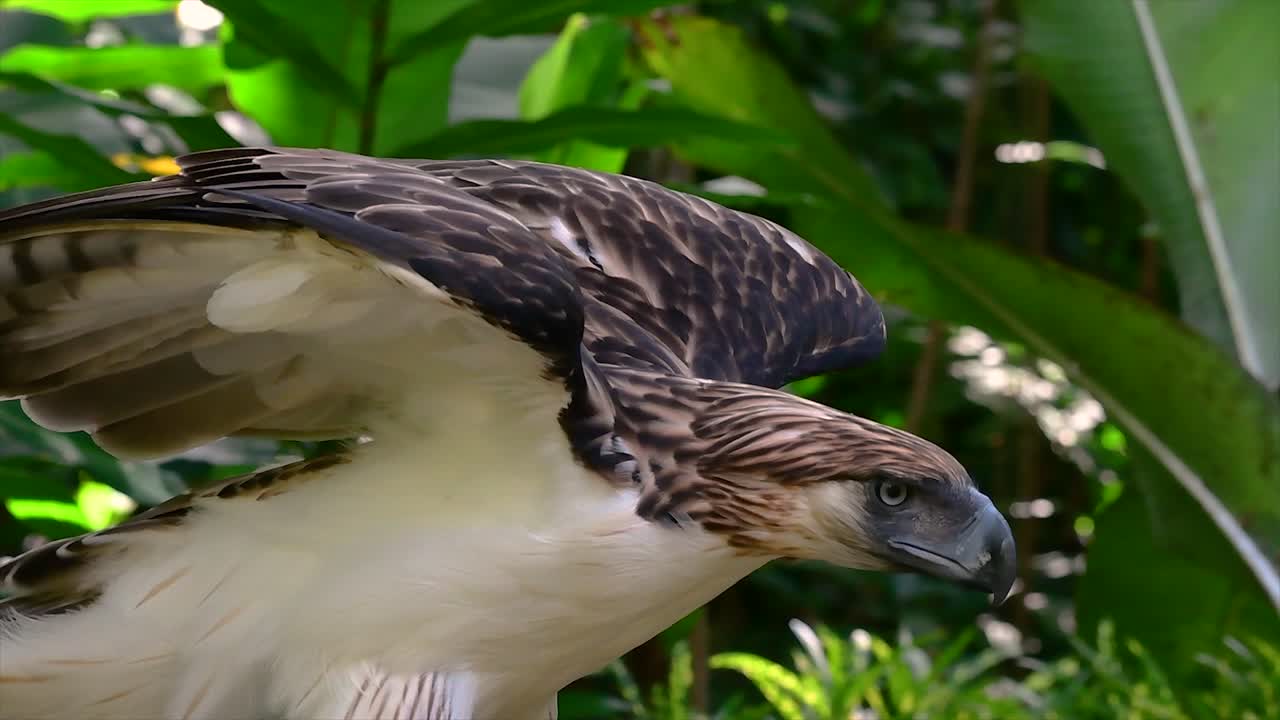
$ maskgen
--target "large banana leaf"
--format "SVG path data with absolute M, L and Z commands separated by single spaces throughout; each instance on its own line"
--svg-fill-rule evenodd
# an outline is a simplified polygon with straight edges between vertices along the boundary
M 1280 449 L 1280 408 L 1275 400 L 1232 359 L 1170 317 L 1118 289 L 1045 260 L 1022 257 L 989 243 L 904 223 L 891 216 L 858 163 L 829 134 L 805 97 L 768 58 L 754 51 L 734 29 L 703 18 L 679 18 L 663 27 L 649 26 L 643 36 L 646 58 L 655 71 L 671 82 L 673 100 L 699 110 L 793 134 L 794 145 L 735 153 L 726 142 L 688 142 L 680 147 L 692 160 L 728 173 L 746 176 L 782 193 L 808 193 L 816 202 L 792 210 L 795 228 L 857 274 L 879 297 L 930 317 L 972 324 L 1020 341 L 1039 354 L 1057 360 L 1106 406 L 1111 415 L 1159 461 L 1156 484 L 1163 490 L 1194 499 L 1230 549 L 1211 558 L 1219 578 L 1266 610 L 1260 617 L 1275 618 L 1270 606 L 1280 607 L 1280 580 L 1268 558 L 1280 549 Z M 1160 602 L 1160 597 L 1134 598 L 1124 602 Z M 1280 632 L 1280 623 L 1272 622 L 1269 631 Z
M 1280 302 L 1275 279 L 1280 276 L 1280 120 L 1280 4 L 1274 0 L 1198 0 L 1187 2 L 1037 0 L 1023 3 L 1028 48 L 1039 67 L 1087 127 L 1112 167 L 1136 192 L 1159 225 L 1178 281 L 1184 319 L 1237 357 L 1242 364 L 1272 389 L 1280 388 Z

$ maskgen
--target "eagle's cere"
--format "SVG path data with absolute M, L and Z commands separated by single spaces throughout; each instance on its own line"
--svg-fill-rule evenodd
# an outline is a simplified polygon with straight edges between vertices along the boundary
M 973 585 L 1003 598 L 1013 582 L 1014 554 L 1009 527 L 954 457 L 923 439 L 777 391 L 790 380 L 871 360 L 884 346 L 883 315 L 855 279 L 802 239 L 775 224 L 637 179 L 527 162 L 383 160 L 322 150 L 240 148 L 178 157 L 179 174 L 0 211 L 0 397 L 20 398 L 31 418 L 54 431 L 84 430 L 121 457 L 164 457 L 228 435 L 374 439 L 341 453 L 260 472 L 177 497 L 113 529 L 43 546 L 0 567 L 0 716 L 18 718 L 547 718 L 560 688 L 642 642 L 773 558 L 808 558 L 856 568 L 916 570 Z

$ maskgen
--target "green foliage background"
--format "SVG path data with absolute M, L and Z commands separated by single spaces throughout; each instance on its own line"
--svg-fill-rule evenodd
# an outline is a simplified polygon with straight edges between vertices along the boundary
M 1021 717 L 1280 717 L 1280 578 L 1280 296 L 1273 281 L 1280 269 L 1280 84 L 1280 5 L 1269 0 L 1109 3 L 864 0 L 700 2 L 667 9 L 661 0 L 311 0 L 210 0 L 219 13 L 190 0 L 0 0 L 0 207 L 171 171 L 171 157 L 186 151 L 262 142 L 414 157 L 516 156 L 643 176 L 784 222 L 850 268 L 888 309 L 891 343 L 881 363 L 796 384 L 793 390 L 854 413 L 918 431 L 952 450 L 1013 518 L 1023 564 L 1016 596 L 994 612 L 979 597 L 926 579 L 854 573 L 801 564 L 770 566 L 630 656 L 610 674 L 586 679 L 563 696 L 562 716 L 757 717 Z M 321 451 L 310 445 L 226 441 L 162 463 L 118 463 L 83 437 L 52 434 L 30 425 L 15 402 L 0 404 L 0 555 L 108 524 L 183 490 L 283 456 Z

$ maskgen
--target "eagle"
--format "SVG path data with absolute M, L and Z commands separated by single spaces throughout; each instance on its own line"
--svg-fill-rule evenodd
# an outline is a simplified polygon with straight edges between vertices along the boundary
M 83 431 L 121 459 L 162 458 L 229 436 L 340 440 L 341 450 L 191 490 L 106 530 L 40 545 L 0 567 L 0 714 L 13 718 L 554 719 L 557 691 L 640 644 L 773 559 L 817 560 L 848 568 L 922 572 L 1007 597 L 1017 566 L 1009 524 L 954 457 L 926 439 L 792 395 L 788 382 L 869 361 L 885 344 L 884 315 L 858 280 L 811 244 L 775 223 L 637 178 L 527 161 L 382 159 L 328 150 L 262 147 L 213 150 L 179 156 L 177 174 L 37 202 L 0 212 L 0 398 L 19 399 L 30 419 L 55 432 Z

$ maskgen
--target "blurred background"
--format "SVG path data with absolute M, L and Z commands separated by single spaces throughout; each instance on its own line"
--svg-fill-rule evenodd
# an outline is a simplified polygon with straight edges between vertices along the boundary
M 890 323 L 890 346 L 878 363 L 793 384 L 793 392 L 926 436 L 954 452 L 1011 520 L 1019 546 L 1021 577 L 1009 602 L 992 610 L 983 596 L 927 579 L 777 562 L 616 664 L 561 694 L 561 718 L 600 718 L 1280 718 L 1280 79 L 1280 4 L 1272 0 L 825 0 L 670 3 L 649 0 L 0 0 L 0 207 L 177 170 L 171 158 L 186 151 L 265 142 L 406 157 L 524 157 L 644 177 L 785 223 L 848 267 L 882 302 Z M 10 401 L 0 407 L 0 556 L 107 525 L 191 487 L 287 457 L 326 451 L 313 444 L 228 440 L 162 463 L 118 463 L 83 437 L 42 432 Z

